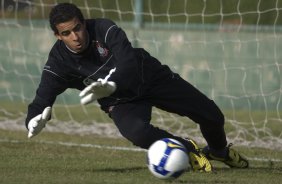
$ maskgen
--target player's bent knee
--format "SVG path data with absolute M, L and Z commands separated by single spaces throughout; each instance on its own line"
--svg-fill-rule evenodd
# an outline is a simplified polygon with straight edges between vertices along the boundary
M 141 148 L 148 149 L 151 144 L 151 143 L 149 144 L 146 138 L 147 137 L 141 136 L 139 137 L 134 137 L 131 141 L 134 145 L 139 147 Z
M 205 115 L 205 117 L 199 118 L 198 124 L 199 123 L 201 125 L 205 126 L 222 127 L 223 127 L 225 122 L 225 118 L 222 112 L 217 108 L 216 108 L 210 113 Z
M 215 126 L 220 126 L 220 127 L 224 126 L 225 121 L 224 114 L 222 112 L 214 102 L 214 101 L 211 100 L 213 105 L 211 108 L 212 109 L 211 112 L 209 119 L 209 122 L 213 124 Z
M 119 127 L 120 132 L 122 135 L 124 137 L 134 144 L 134 145 L 142 148 L 146 149 L 152 144 L 148 140 L 149 135 L 148 135 L 150 127 L 149 125 L 143 122 L 139 122 L 137 121 L 133 123 L 132 122 L 129 126 L 123 127 Z
M 148 149 L 148 147 L 149 147 L 151 143 L 148 143 L 146 136 L 146 134 L 142 134 L 142 131 L 134 133 L 133 132 L 129 133 L 122 133 L 123 136 L 130 141 L 133 145 L 146 149 Z
M 223 113 L 220 111 L 219 112 L 217 115 L 216 119 L 215 119 L 217 124 L 219 125 L 217 126 L 224 126 L 225 120 Z

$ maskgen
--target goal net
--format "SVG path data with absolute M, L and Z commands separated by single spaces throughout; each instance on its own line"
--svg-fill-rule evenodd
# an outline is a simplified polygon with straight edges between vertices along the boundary
M 112 19 L 125 30 L 133 45 L 137 47 L 143 47 L 162 62 L 166 64 L 217 103 L 225 115 L 227 136 L 229 141 L 239 145 L 282 149 L 282 104 L 281 100 L 282 92 L 282 33 L 282 2 L 278 0 L 184 0 L 73 0 L 68 0 L 79 6 L 86 18 L 102 17 Z M 33 100 L 43 67 L 46 61 L 50 49 L 55 41 L 55 37 L 49 27 L 48 16 L 50 9 L 54 4 L 67 1 L 51 0 L 0 0 L 1 4 L 0 37 L 0 59 L 0 129 L 25 130 L 24 123 L 28 104 Z M 86 134 L 97 134 L 111 136 L 120 136 L 112 121 L 100 110 L 97 103 L 85 107 L 79 104 L 78 91 L 74 90 L 68 90 L 58 97 L 53 109 L 52 120 L 44 131 L 59 131 L 67 133 Z M 187 118 L 154 109 L 152 123 L 178 135 L 191 137 L 205 144 L 197 125 Z

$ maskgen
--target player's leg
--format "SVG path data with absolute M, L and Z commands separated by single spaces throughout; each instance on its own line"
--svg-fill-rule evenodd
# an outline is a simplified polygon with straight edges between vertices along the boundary
M 164 83 L 154 87 L 152 89 L 150 92 L 150 102 L 157 107 L 166 111 L 178 114 L 182 116 L 188 117 L 195 122 L 199 124 L 201 131 L 209 146 L 217 149 L 224 148 L 227 144 L 226 138 L 224 130 L 224 117 L 222 113 L 215 103 L 202 93 L 186 81 L 177 75 L 175 77 L 168 80 Z
M 164 83 L 157 86 L 151 92 L 151 102 L 157 107 L 170 112 L 176 113 L 183 116 L 187 116 L 195 122 L 199 124 L 202 133 L 208 144 L 209 152 L 220 153 L 220 154 L 224 160 L 229 160 L 229 163 L 234 161 L 233 167 L 238 167 L 243 168 L 248 166 L 247 160 L 242 157 L 239 153 L 234 150 L 227 147 L 227 143 L 226 138 L 224 127 L 224 117 L 222 113 L 216 104 L 205 95 L 198 90 L 186 81 L 177 75 Z M 234 158 L 230 158 L 230 153 L 235 154 Z M 243 160 L 244 164 L 241 164 Z M 239 158 L 241 159 L 234 159 Z
M 152 107 L 150 103 L 142 101 L 137 101 L 139 102 L 134 102 L 116 105 L 110 112 L 110 116 L 113 120 L 122 135 L 130 141 L 135 145 L 144 149 L 148 149 L 151 144 L 156 141 L 163 138 L 174 138 L 179 139 L 168 132 L 154 126 L 150 123 L 151 119 Z M 193 147 L 189 144 L 186 149 L 190 149 Z
M 190 163 L 193 169 L 194 170 L 205 171 L 207 172 L 212 170 L 211 166 L 209 162 L 203 154 L 199 152 L 199 150 L 195 142 L 191 140 L 186 140 L 180 137 L 175 136 L 161 129 L 150 124 L 152 108 L 151 104 L 143 101 L 138 101 L 140 102 L 135 102 L 117 105 L 110 111 L 110 115 L 112 119 L 113 119 L 121 134 L 135 145 L 145 149 L 148 149 L 151 144 L 156 141 L 163 138 L 172 138 L 177 140 L 184 144 L 188 151 L 188 154 L 190 158 Z

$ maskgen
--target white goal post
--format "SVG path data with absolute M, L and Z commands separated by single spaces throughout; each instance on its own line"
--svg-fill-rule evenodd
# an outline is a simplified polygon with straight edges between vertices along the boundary
M 125 30 L 135 47 L 143 47 L 162 62 L 170 67 L 216 102 L 223 111 L 226 118 L 226 130 L 229 141 L 238 145 L 282 149 L 282 52 L 282 3 L 278 0 L 178 0 L 79 0 L 66 0 L 78 5 L 82 10 L 86 18 L 103 17 L 112 19 Z M 28 105 L 34 97 L 35 91 L 40 79 L 40 75 L 50 49 L 55 40 L 48 23 L 48 14 L 50 9 L 54 4 L 67 1 L 53 0 L 0 0 L 1 6 L 0 35 L 0 76 L 0 129 L 25 130 L 24 121 Z M 67 90 L 64 94 L 59 96 L 54 107 L 53 119 L 46 128 L 46 131 L 60 131 L 68 133 L 91 134 L 98 134 L 112 136 L 120 136 L 110 119 L 100 111 L 97 104 L 90 105 L 90 110 L 79 104 L 78 91 Z M 154 109 L 152 123 L 183 136 L 189 136 L 205 144 L 200 134 L 198 126 L 186 118 Z

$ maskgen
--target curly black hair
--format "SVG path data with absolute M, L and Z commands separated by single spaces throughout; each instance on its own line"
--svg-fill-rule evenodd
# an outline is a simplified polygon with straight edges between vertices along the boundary
M 69 3 L 60 3 L 58 4 L 52 8 L 49 14 L 49 21 L 51 29 L 53 30 L 55 34 L 58 34 L 58 29 L 57 31 L 56 25 L 72 20 L 74 18 L 78 18 L 83 24 L 84 20 L 84 17 L 81 11 L 76 5 Z

